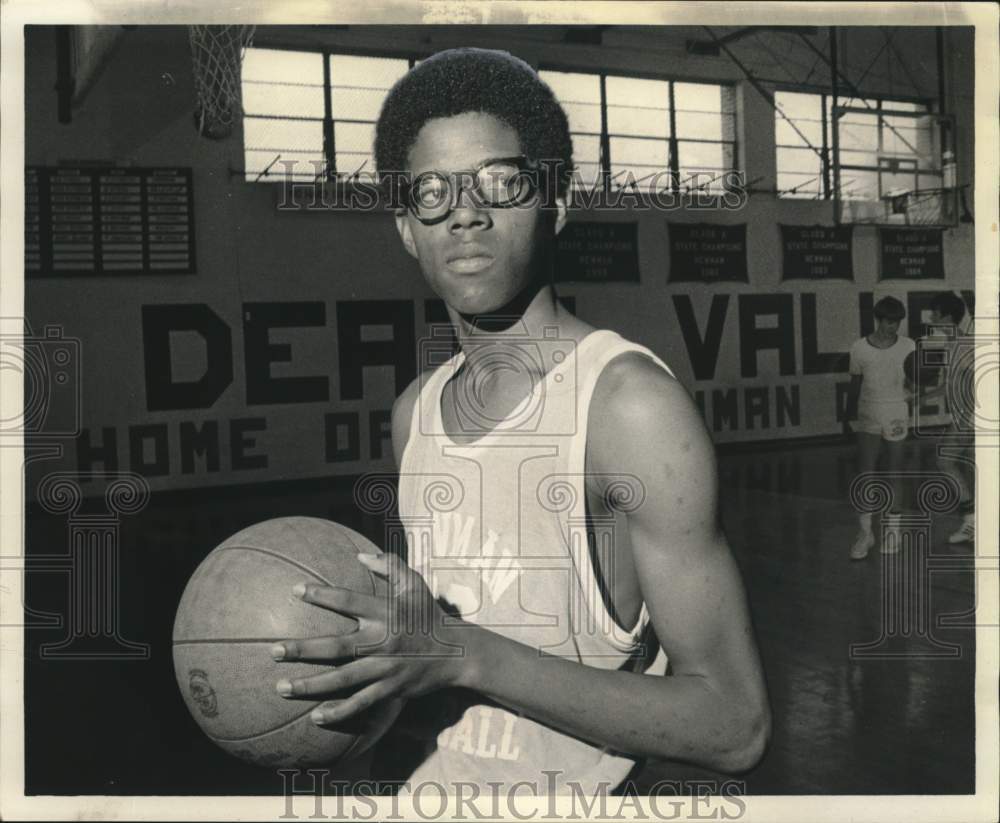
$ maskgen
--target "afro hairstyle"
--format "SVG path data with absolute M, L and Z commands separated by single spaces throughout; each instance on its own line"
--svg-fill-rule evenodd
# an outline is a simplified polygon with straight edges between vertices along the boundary
M 396 82 L 385 99 L 375 129 L 375 162 L 380 175 L 405 172 L 409 153 L 421 129 L 429 120 L 473 112 L 489 114 L 511 127 L 519 137 L 522 151 L 529 159 L 539 163 L 556 164 L 556 191 L 561 196 L 566 194 L 572 172 L 572 145 L 567 117 L 550 88 L 527 63 L 505 51 L 465 47 L 441 51 L 422 61 Z

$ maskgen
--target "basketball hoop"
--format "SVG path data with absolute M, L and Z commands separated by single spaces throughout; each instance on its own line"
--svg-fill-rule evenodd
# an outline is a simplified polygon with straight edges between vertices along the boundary
M 936 188 L 894 193 L 884 198 L 886 218 L 895 215 L 902 215 L 902 222 L 909 226 L 946 227 L 957 225 L 956 193 L 954 189 Z
M 251 44 L 256 25 L 192 25 L 188 27 L 197 102 L 195 121 L 199 134 L 210 139 L 221 139 L 230 135 L 237 119 L 242 112 L 241 65 L 246 48 Z

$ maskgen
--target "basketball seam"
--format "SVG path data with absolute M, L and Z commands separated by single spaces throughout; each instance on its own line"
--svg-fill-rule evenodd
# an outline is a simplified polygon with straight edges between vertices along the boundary
M 356 555 L 361 553 L 361 549 L 353 540 L 345 527 L 340 526 L 340 524 L 336 524 L 338 528 L 341 537 L 346 538 L 349 543 L 355 548 Z M 294 522 L 288 524 L 292 530 L 296 531 L 299 535 L 308 540 L 309 536 L 303 533 Z M 373 595 L 376 591 L 375 582 L 371 571 L 369 569 L 368 577 L 371 588 L 371 592 Z M 301 518 L 311 520 L 317 520 L 320 518 Z M 327 585 L 333 585 L 328 582 Z
M 263 732 L 248 737 L 238 738 L 225 738 L 209 735 L 212 739 L 221 743 L 240 743 L 249 742 L 282 730 L 292 725 L 300 720 L 310 714 L 313 710 L 322 701 L 316 701 L 306 710 L 285 723 Z
M 285 562 L 305 572 L 314 576 L 327 586 L 334 586 L 323 575 L 303 564 L 286 556 L 273 551 L 258 547 L 248 546 L 229 546 L 218 549 L 219 553 L 229 551 L 240 550 L 257 552 L 267 555 Z

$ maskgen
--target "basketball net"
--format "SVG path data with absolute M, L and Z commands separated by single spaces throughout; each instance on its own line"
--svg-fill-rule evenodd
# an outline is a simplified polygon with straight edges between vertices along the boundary
M 221 139 L 230 135 L 237 119 L 242 114 L 241 67 L 246 48 L 251 44 L 256 25 L 192 25 L 188 27 L 197 102 L 195 121 L 199 134 L 210 139 Z
M 937 189 L 915 190 L 887 197 L 888 216 L 902 215 L 902 221 L 905 225 L 918 226 L 950 226 L 957 223 L 955 189 Z

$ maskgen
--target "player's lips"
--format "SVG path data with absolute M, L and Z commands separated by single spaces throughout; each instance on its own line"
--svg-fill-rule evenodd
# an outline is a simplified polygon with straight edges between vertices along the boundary
M 450 270 L 461 273 L 474 273 L 488 268 L 494 261 L 493 255 L 483 247 L 477 246 L 469 246 L 449 253 L 446 259 L 446 265 Z

